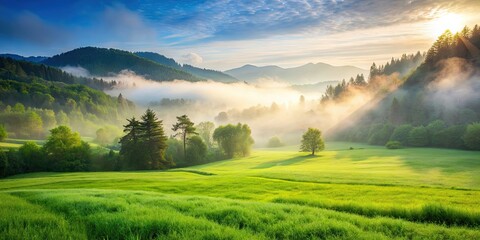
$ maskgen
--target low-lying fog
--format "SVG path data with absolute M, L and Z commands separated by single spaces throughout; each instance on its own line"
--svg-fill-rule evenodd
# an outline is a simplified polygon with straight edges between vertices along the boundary
M 320 108 L 320 100 L 326 86 L 293 86 L 267 79 L 261 79 L 252 84 L 241 82 L 230 84 L 211 81 L 193 82 L 178 80 L 170 82 L 157 82 L 149 80 L 130 71 L 125 70 L 114 76 L 101 78 L 107 81 L 119 81 L 118 87 L 106 92 L 113 96 L 117 96 L 121 93 L 126 98 L 136 103 L 139 108 L 139 114 L 148 107 L 155 110 L 159 118 L 163 120 L 167 134 L 171 134 L 171 126 L 176 120 L 176 116 L 186 114 L 196 123 L 204 121 L 212 121 L 217 126 L 229 123 L 247 123 L 252 129 L 252 135 L 256 142 L 256 147 L 263 147 L 271 137 L 277 136 L 286 144 L 298 144 L 303 131 L 310 127 L 320 128 L 324 132 L 368 101 L 369 97 L 360 94 L 343 104 Z M 68 67 L 67 71 L 77 75 L 88 76 L 86 69 Z M 315 87 L 319 89 L 312 91 Z

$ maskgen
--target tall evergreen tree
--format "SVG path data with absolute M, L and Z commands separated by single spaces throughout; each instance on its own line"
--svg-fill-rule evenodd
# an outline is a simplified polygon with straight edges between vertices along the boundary
M 143 152 L 141 149 L 141 144 L 140 135 L 141 137 L 140 128 L 140 122 L 133 117 L 131 119 L 127 119 L 128 124 L 124 125 L 124 132 L 127 134 L 120 139 L 121 148 L 120 153 L 124 158 L 126 164 L 125 168 L 130 169 L 138 169 L 139 167 L 138 161 L 140 161 L 141 156 Z
M 188 138 L 189 135 L 198 135 L 194 126 L 194 124 L 189 118 L 186 114 L 181 116 L 177 117 L 177 123 L 173 125 L 172 131 L 178 132 L 175 136 L 180 135 L 182 139 L 183 142 L 184 156 L 186 159 L 186 145 Z
M 145 113 L 141 118 L 140 126 L 140 130 L 142 143 L 142 148 L 145 153 L 145 158 L 142 165 L 145 169 L 165 169 L 170 167 L 173 164 L 165 159 L 165 153 L 167 146 L 167 138 L 164 132 L 162 121 L 157 118 L 155 114 L 151 109 L 147 109 Z

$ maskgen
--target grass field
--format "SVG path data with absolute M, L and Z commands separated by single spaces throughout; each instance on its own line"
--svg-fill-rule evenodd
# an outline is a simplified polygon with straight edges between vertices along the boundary
M 327 150 L 314 157 L 296 151 L 296 146 L 279 149 L 256 149 L 249 157 L 223 161 L 189 168 L 166 171 L 67 173 L 39 173 L 14 176 L 0 181 L 0 239 L 213 239 L 446 239 L 480 239 L 480 152 L 438 149 L 410 149 L 390 150 L 380 147 L 348 143 L 327 143 Z

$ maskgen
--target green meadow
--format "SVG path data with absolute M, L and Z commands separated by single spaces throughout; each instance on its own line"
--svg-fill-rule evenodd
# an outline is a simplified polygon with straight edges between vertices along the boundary
M 19 175 L 0 180 L 0 239 L 7 239 L 368 239 L 480 239 L 480 152 L 444 149 L 414 148 L 393 150 L 360 144 L 332 142 L 326 144 L 326 150 L 313 157 L 299 152 L 295 146 L 273 149 L 255 149 L 249 157 L 228 160 L 187 168 L 164 171 L 62 173 L 38 173 Z

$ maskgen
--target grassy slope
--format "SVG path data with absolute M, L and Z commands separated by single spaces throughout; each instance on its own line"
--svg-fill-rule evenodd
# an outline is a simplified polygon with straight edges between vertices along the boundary
M 4 221 L 0 221 L 0 238 L 50 238 L 67 233 L 73 238 L 98 238 L 122 236 L 146 238 L 166 237 L 181 238 L 243 239 L 248 238 L 344 238 L 377 239 L 398 237 L 405 238 L 441 238 L 480 239 L 480 152 L 433 149 L 413 149 L 391 150 L 363 145 L 333 143 L 328 145 L 328 150 L 315 157 L 296 152 L 294 147 L 277 150 L 257 150 L 249 157 L 219 162 L 185 169 L 166 172 L 65 173 L 40 173 L 16 176 L 0 181 L 1 215 L 7 216 Z M 20 222 L 28 226 L 25 231 L 19 231 Z M 48 224 L 53 220 L 62 226 L 58 228 Z M 355 150 L 348 150 L 351 145 Z

